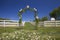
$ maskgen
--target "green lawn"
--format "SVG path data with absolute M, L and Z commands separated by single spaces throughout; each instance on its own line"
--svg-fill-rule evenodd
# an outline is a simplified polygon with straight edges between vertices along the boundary
M 27 31 L 33 33 L 33 32 L 40 33 L 39 35 L 43 35 L 42 36 L 46 35 L 51 36 L 56 38 L 56 40 L 60 40 L 60 27 L 38 27 L 38 29 L 36 30 L 34 30 L 35 26 L 31 25 L 33 24 L 28 23 L 27 22 L 23 28 L 17 27 L 13 28 L 15 27 L 5 27 L 7 28 L 0 27 L 0 38 L 3 32 L 4 33 L 11 33 L 15 31 L 24 30 L 24 32 L 26 35 L 25 31 L 26 33 Z

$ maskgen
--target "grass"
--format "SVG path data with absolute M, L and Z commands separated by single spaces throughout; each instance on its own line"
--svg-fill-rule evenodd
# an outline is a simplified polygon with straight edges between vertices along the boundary
M 31 24 L 28 22 L 26 22 L 25 25 L 24 29 L 31 30 L 33 30 L 35 27 Z
M 38 29 L 36 30 L 34 30 L 35 26 L 33 26 L 33 25 L 29 23 L 25 23 L 25 27 L 24 25 L 23 29 L 20 29 L 20 27 L 5 27 L 7 28 L 0 27 L 0 37 L 2 33 L 7 33 L 8 32 L 9 33 L 20 30 L 26 30 L 24 31 L 35 32 L 33 31 L 38 32 L 42 35 L 48 35 L 55 36 L 56 40 L 60 40 L 60 27 L 38 27 Z
M 6 32 L 12 32 L 17 30 L 17 28 L 9 27 L 3 28 L 5 27 L 0 27 L 0 34 Z

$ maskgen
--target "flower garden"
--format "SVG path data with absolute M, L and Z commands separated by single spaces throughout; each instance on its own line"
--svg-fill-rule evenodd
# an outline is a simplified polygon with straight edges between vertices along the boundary
M 20 27 L 16 28 L 11 27 L 13 28 L 9 27 L 4 28 L 0 27 L 0 40 L 60 40 L 60 28 L 58 27 L 38 27 L 38 29 L 36 30 L 33 29 L 35 28 L 31 25 L 27 23 L 22 30 Z
M 55 40 L 55 38 L 53 38 L 54 36 L 53 37 L 50 35 L 46 34 L 42 34 L 42 32 L 32 31 L 22 30 L 18 30 L 20 31 L 15 31 L 10 33 L 6 32 L 7 33 L 2 33 L 0 36 L 0 40 Z
M 1 37 L 0 37 L 0 40 L 42 40 L 43 38 L 44 40 L 48 40 L 50 36 L 46 35 L 43 36 L 43 35 L 40 35 L 40 33 L 39 32 L 30 32 L 30 31 L 26 31 L 26 30 L 25 31 L 24 30 L 20 30 L 20 31 L 15 31 L 11 33 L 2 33 Z M 45 38 L 45 39 L 44 38 Z
M 49 29 L 49 28 L 40 28 L 38 30 L 26 30 L 26 29 L 21 29 L 21 30 L 19 30 L 14 28 L 15 30 L 11 30 L 10 32 L 9 30 L 5 30 L 6 32 L 0 33 L 0 40 L 59 40 L 60 39 L 60 31 L 58 31 L 59 30 L 59 28 L 56 29 L 56 28 L 54 30 L 52 29 L 51 28 Z M 46 29 L 48 29 L 46 30 Z M 51 29 L 51 30 L 50 29 Z M 58 30 L 57 29 L 58 29 Z M 50 31 L 49 31 L 50 30 Z M 55 31 L 54 31 L 55 30 Z

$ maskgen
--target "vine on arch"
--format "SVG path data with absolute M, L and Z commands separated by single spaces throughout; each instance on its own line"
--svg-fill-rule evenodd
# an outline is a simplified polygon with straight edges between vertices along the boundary
M 37 16 L 38 13 L 36 8 L 30 8 L 28 4 L 27 7 L 23 9 L 19 10 L 18 17 L 19 15 L 19 27 L 21 23 L 22 25 L 22 13 L 26 11 L 27 10 L 29 10 L 35 13 L 34 15 L 35 21 L 35 25 L 36 23 L 35 28 L 36 29 L 37 29 L 38 23 L 38 14 Z

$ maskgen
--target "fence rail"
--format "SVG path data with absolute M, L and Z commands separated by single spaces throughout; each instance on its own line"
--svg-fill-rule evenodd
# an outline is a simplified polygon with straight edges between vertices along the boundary
M 18 21 L 16 20 L 0 20 L 0 27 L 18 27 L 19 25 Z M 38 26 L 41 27 L 60 27 L 60 21 L 46 21 L 42 22 L 39 22 Z M 35 25 L 35 22 L 29 22 L 33 25 Z M 23 21 L 23 23 L 24 23 L 24 22 Z
M 60 27 L 60 21 L 44 21 L 44 26 L 47 27 Z
M 15 27 L 20 26 L 17 24 L 19 24 L 17 20 L 0 20 L 0 27 Z
M 39 22 L 38 27 L 60 27 L 60 21 L 45 21 L 43 22 Z M 35 22 L 29 22 L 34 25 L 35 25 Z

